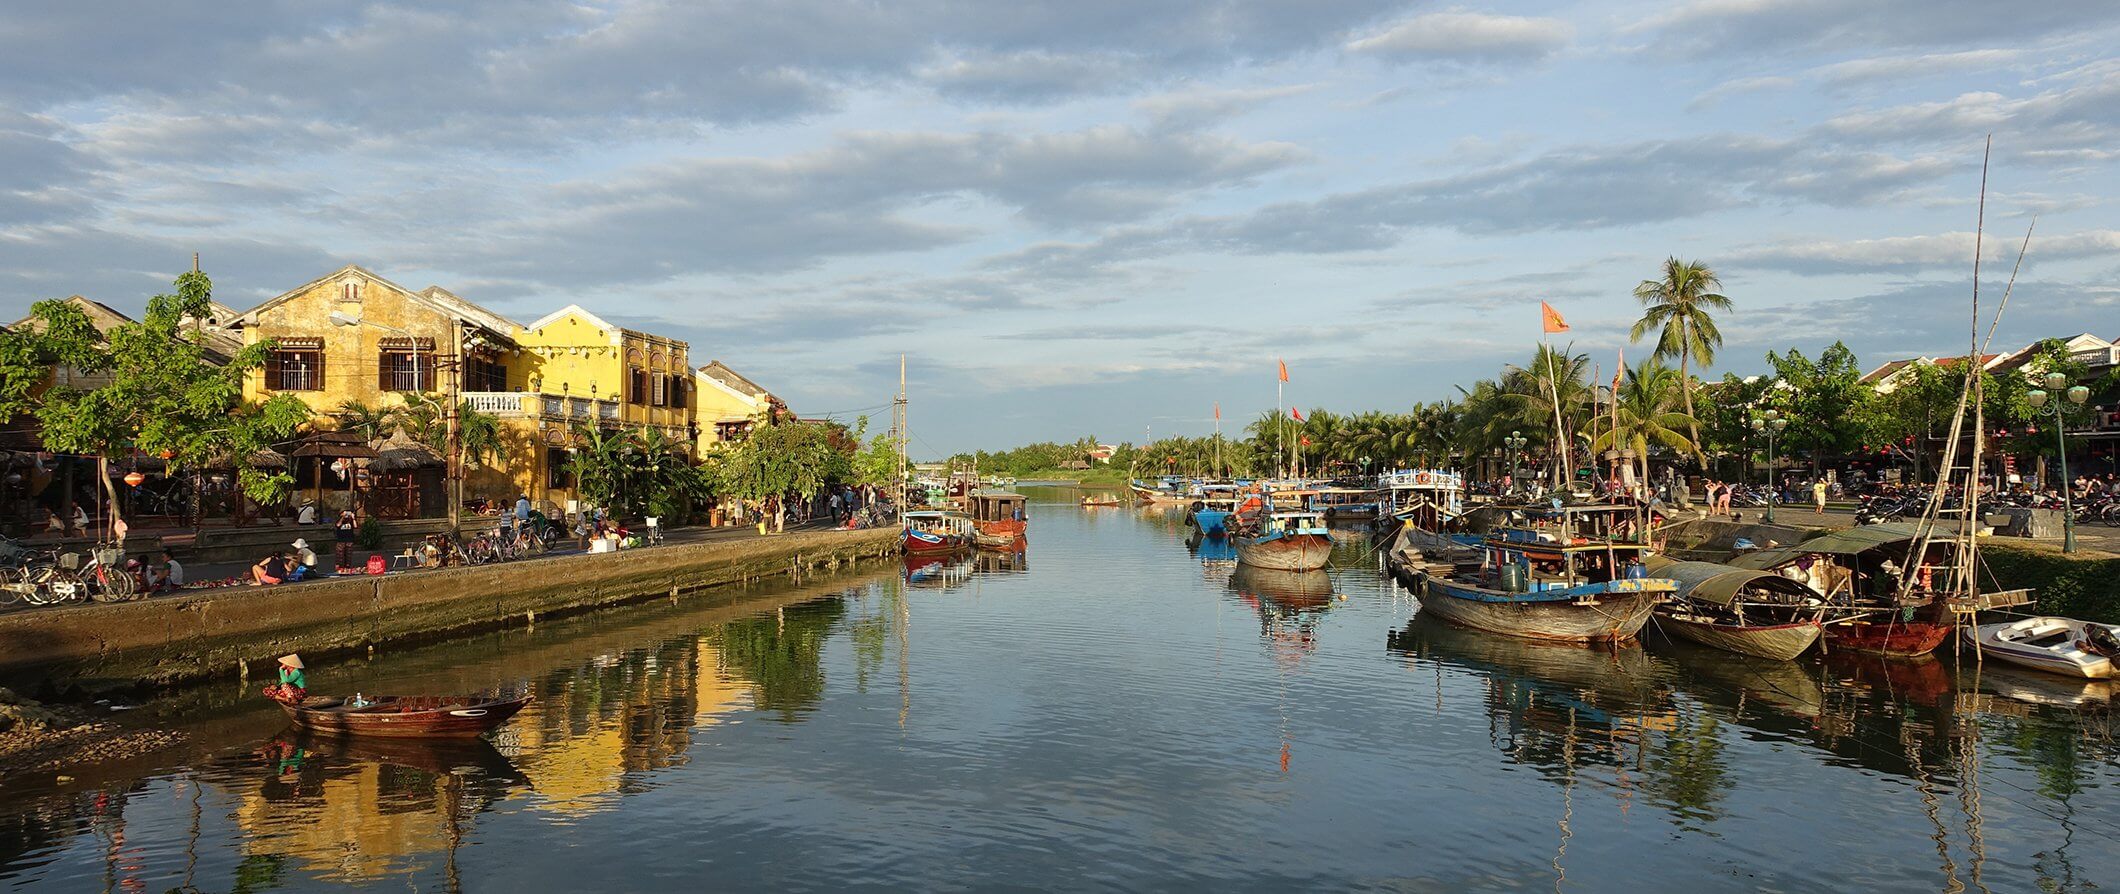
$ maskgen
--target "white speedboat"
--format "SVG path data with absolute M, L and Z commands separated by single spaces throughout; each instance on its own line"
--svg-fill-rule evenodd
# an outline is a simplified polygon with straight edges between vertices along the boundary
M 2062 617 L 2032 617 L 2009 622 L 1974 626 L 1964 629 L 1965 636 L 1986 654 L 2021 666 L 2077 678 L 2104 679 L 2114 676 L 2113 656 L 2120 655 L 2120 629 L 2112 626 Z

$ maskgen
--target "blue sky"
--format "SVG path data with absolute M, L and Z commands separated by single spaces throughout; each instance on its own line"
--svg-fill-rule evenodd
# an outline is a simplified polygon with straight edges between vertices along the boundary
M 2033 216 L 2038 227 L 2000 339 L 2008 348 L 2043 335 L 2120 335 L 2120 234 L 2113 199 L 2120 149 L 2120 3 L 2064 0 L 2004 9 L 1983 0 L 1716 0 L 1459 5 L 1361 0 L 1170 2 L 554 2 L 306 4 L 274 3 L 71 4 L 9 13 L 0 52 L 0 313 L 76 292 L 132 311 L 200 252 L 224 302 L 242 308 L 353 261 L 415 289 L 434 283 L 523 321 L 576 302 L 618 321 L 689 339 L 697 360 L 723 359 L 810 413 L 882 406 L 894 391 L 898 354 L 910 356 L 916 448 L 924 454 L 1095 434 L 1108 440 L 1211 431 L 1214 401 L 1233 422 L 1272 407 L 1274 357 L 1290 362 L 1289 403 L 1344 411 L 1405 408 L 1522 359 L 1538 337 L 1536 301 L 1552 301 L 1607 372 L 1638 309 L 1629 291 L 1670 253 L 1712 264 L 1735 302 L 1720 368 L 1756 372 L 1766 349 L 1848 341 L 1865 361 L 1963 350 L 1982 137 L 1996 136 L 1988 205 L 1990 283 L 1998 288 Z

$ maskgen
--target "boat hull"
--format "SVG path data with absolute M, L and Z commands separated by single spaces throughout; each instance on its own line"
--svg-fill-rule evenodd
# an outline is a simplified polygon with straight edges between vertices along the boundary
M 2078 679 L 2101 680 L 2113 678 L 2115 670 L 2109 657 L 2085 650 L 2077 642 L 2077 627 L 2090 625 L 2065 619 L 2032 618 L 2027 621 L 1982 625 L 1965 629 L 1965 637 L 1980 649 L 1982 654 L 2026 668 Z M 2067 625 L 2068 642 L 2055 646 L 2044 646 L 2012 641 L 1996 635 L 2000 632 L 2039 622 L 2056 622 Z
M 1228 520 L 1234 513 L 1223 510 L 1202 509 L 1191 514 L 1192 523 L 1204 536 L 1215 537 L 1225 536 L 1228 531 Z
M 1328 564 L 1333 543 L 1330 537 L 1316 534 L 1296 534 L 1261 538 L 1239 538 L 1235 544 L 1239 563 L 1265 569 L 1287 571 L 1311 571 L 1324 568 Z
M 496 701 L 490 697 L 429 697 L 413 699 L 386 697 L 377 700 L 435 706 L 430 709 L 366 713 L 325 710 L 344 703 L 342 699 L 309 698 L 300 705 L 281 704 L 281 708 L 298 727 L 317 733 L 385 738 L 460 739 L 474 738 L 506 722 L 532 700 L 529 696 Z
M 1635 640 L 1657 603 L 1672 594 L 1675 588 L 1670 582 L 1653 579 L 1622 580 L 1555 593 L 1511 594 L 1447 580 L 1424 574 L 1416 591 L 1423 613 L 1465 627 L 1526 639 L 1567 642 L 1621 642 Z
M 1952 625 L 1927 621 L 1906 622 L 1854 622 L 1829 626 L 1826 638 L 1829 648 L 1842 649 L 1889 657 L 1916 657 L 1930 655 L 1951 635 Z
M 1776 660 L 1791 660 L 1809 650 L 1822 637 L 1823 625 L 1815 620 L 1779 625 L 1733 625 L 1719 624 L 1660 611 L 1653 616 L 1659 629 L 1671 635 L 1722 650 Z
M 1027 520 L 1014 518 L 982 521 L 975 522 L 977 529 L 981 534 L 990 536 L 1005 535 L 1012 537 L 1018 537 L 1024 535 L 1027 531 Z
M 903 550 L 908 555 L 931 556 L 945 556 L 961 552 L 970 547 L 969 543 L 959 537 L 936 535 L 918 531 L 906 531 L 903 540 Z

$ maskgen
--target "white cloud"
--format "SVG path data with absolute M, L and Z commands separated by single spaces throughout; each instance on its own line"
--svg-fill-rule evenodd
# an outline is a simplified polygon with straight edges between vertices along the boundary
M 1777 269 L 1804 274 L 1970 272 L 1977 235 L 1971 232 L 1951 232 L 1925 235 L 1846 240 L 1821 239 L 1788 241 L 1739 249 L 1724 256 L 1729 266 Z M 2034 236 L 2025 255 L 2028 264 L 2044 260 L 2066 260 L 2120 254 L 2120 230 L 2091 230 L 2059 235 Z M 1986 263 L 2012 263 L 2021 245 L 2021 234 L 1990 232 L 1982 242 L 1982 258 Z
M 1574 27 L 1559 19 L 1500 15 L 1454 10 L 1424 14 L 1400 22 L 1382 31 L 1350 41 L 1345 47 L 1350 52 L 1376 55 L 1400 61 L 1489 62 L 1498 61 L 1530 61 L 1544 58 L 1566 47 L 1573 37 Z

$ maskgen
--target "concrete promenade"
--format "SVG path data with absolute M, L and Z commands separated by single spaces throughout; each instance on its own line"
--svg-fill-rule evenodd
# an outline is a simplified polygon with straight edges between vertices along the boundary
M 43 684 L 109 689 L 269 672 L 273 657 L 293 651 L 319 656 L 355 654 L 380 644 L 436 638 L 657 597 L 671 598 L 702 589 L 828 569 L 897 554 L 899 530 L 885 527 L 852 531 L 812 529 L 762 537 L 746 529 L 688 532 L 661 546 L 594 555 L 576 552 L 490 565 L 328 578 L 281 587 L 232 587 L 192 591 L 135 602 L 41 608 L 0 614 L 0 682 L 33 692 Z

